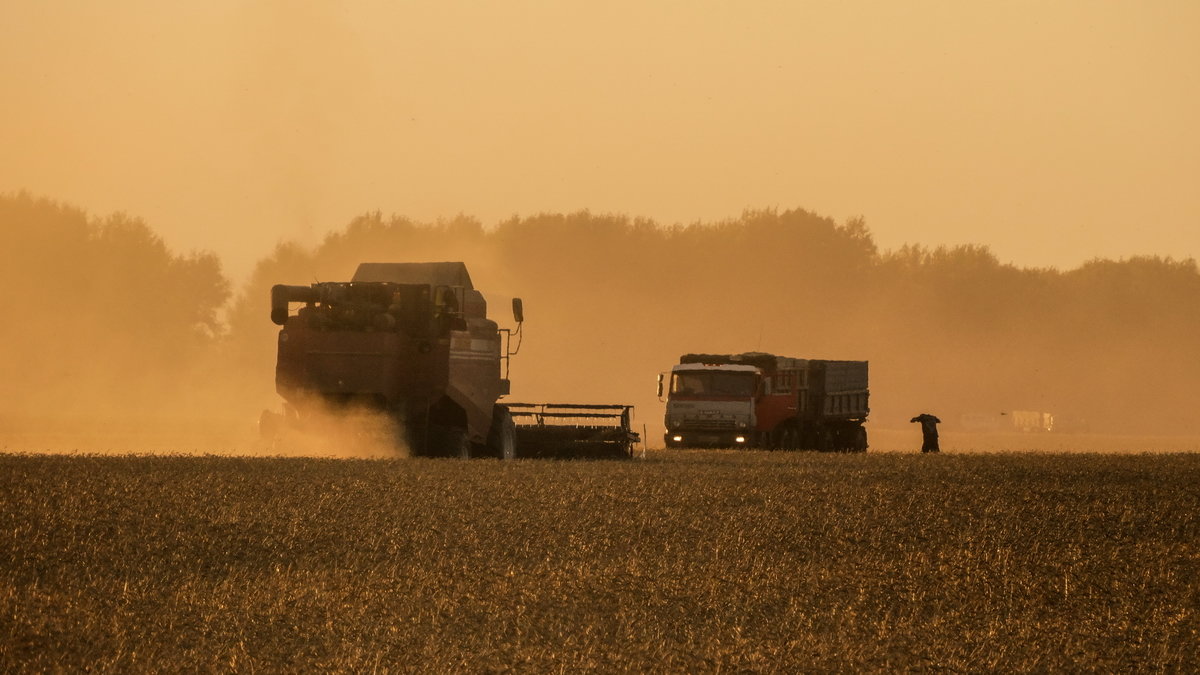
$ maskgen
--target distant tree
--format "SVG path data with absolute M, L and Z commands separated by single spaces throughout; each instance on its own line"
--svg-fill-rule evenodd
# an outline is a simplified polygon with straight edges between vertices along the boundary
M 159 406 L 222 334 L 218 314 L 231 293 L 216 256 L 210 253 L 173 254 L 144 222 L 119 213 L 104 219 L 91 219 L 81 210 L 22 193 L 0 196 L 0 281 L 5 289 L 3 313 L 8 319 L 0 355 L 6 371 L 6 397 L 0 403 L 7 412 L 58 410 L 76 412 L 121 406 L 136 408 Z

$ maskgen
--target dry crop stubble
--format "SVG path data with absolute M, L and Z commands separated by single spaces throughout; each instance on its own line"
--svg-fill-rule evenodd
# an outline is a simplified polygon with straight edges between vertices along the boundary
M 1197 664 L 1200 622 L 1200 455 L 825 455 L 804 453 L 652 452 L 644 462 L 573 462 L 191 457 L 0 456 L 0 546 L 10 553 L 0 565 L 0 662 L 6 670 L 148 669 L 333 670 L 558 669 L 650 670 L 947 668 L 951 669 L 1180 668 Z

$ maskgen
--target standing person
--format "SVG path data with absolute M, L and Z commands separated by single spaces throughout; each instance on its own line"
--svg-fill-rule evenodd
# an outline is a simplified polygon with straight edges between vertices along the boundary
M 923 413 L 909 420 L 912 424 L 920 422 L 923 436 L 922 453 L 930 452 L 935 453 L 940 452 L 937 425 L 941 420 L 935 416 L 927 413 Z

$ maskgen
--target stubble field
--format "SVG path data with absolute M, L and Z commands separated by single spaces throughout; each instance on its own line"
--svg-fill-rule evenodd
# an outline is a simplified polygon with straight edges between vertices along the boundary
M 0 455 L 0 671 L 467 671 L 940 670 L 1193 670 L 1200 664 L 1200 454 L 821 454 L 816 453 L 650 452 L 646 459 L 626 462 L 473 461 L 182 456 Z

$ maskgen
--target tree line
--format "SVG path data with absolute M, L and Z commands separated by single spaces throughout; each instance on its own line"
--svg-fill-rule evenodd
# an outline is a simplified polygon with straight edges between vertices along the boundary
M 141 220 L 119 212 L 104 218 L 92 218 L 80 209 L 21 193 L 0 197 L 0 280 L 3 326 L 0 340 L 5 386 L 0 395 L 0 415 L 106 414 L 155 407 L 190 387 L 203 386 L 205 363 L 229 335 L 219 317 L 231 296 L 230 282 L 222 273 L 219 259 L 211 253 L 176 254 Z
M 657 422 L 652 379 L 686 352 L 770 351 L 796 357 L 871 360 L 873 420 L 892 426 L 927 408 L 948 421 L 969 413 L 1031 408 L 1055 413 L 1064 427 L 1101 432 L 1196 433 L 1190 388 L 1200 372 L 1194 349 L 1200 330 L 1200 273 L 1194 260 L 1151 257 L 1091 261 L 1075 269 L 1027 268 L 1001 262 L 986 246 L 930 247 L 912 245 L 881 252 L 861 218 L 841 223 L 801 209 L 753 210 L 723 221 L 670 226 L 621 215 L 582 212 L 514 217 L 488 228 L 470 216 L 425 223 L 375 212 L 360 216 L 313 247 L 283 242 L 263 258 L 235 293 L 212 253 L 174 254 L 142 221 L 120 214 L 99 219 L 55 202 L 20 194 L 0 198 L 0 229 L 6 307 L 4 411 L 38 412 L 104 397 L 116 407 L 187 405 L 203 394 L 225 406 L 259 407 L 272 400 L 275 326 L 268 320 L 268 289 L 274 284 L 348 279 L 362 261 L 464 260 L 500 324 L 511 324 L 506 301 L 520 295 L 527 305 L 526 344 L 512 366 L 514 397 L 540 400 L 636 403 L 649 424 Z

